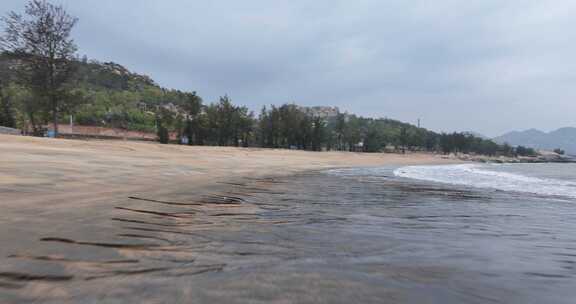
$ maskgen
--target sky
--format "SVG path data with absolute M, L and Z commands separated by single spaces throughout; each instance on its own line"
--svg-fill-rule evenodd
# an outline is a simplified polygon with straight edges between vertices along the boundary
M 576 1 L 518 0 L 346 0 L 284 0 L 201 1 L 179 0 L 54 0 L 80 19 L 73 33 L 81 54 L 97 60 L 117 62 L 138 73 L 149 75 L 164 87 L 197 92 L 208 103 L 227 93 L 235 103 L 257 110 L 264 105 L 292 102 L 303 105 L 337 106 L 343 111 L 370 117 L 386 117 L 414 123 L 420 118 L 424 127 L 439 131 L 474 131 L 492 137 L 508 131 L 536 128 L 546 131 L 576 124 Z M 25 0 L 1 0 L 0 14 L 5 15 L 9 10 L 23 11 Z

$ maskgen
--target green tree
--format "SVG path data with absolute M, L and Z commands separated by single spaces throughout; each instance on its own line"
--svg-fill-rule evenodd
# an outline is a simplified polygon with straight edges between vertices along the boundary
M 221 97 L 219 101 L 216 105 L 216 124 L 215 124 L 218 135 L 218 145 L 223 146 L 230 145 L 231 140 L 233 139 L 234 131 L 234 117 L 236 114 L 237 109 L 232 103 L 230 97 L 226 96 Z
M 339 113 L 336 119 L 334 130 L 335 130 L 337 141 L 337 150 L 341 151 L 342 150 L 343 150 L 344 143 L 343 142 L 344 136 L 346 132 L 346 119 L 344 114 L 340 113 Z
M 236 110 L 234 111 L 233 122 L 234 145 L 248 147 L 252 136 L 254 123 L 254 114 L 249 111 L 247 107 L 236 107 Z
M 326 132 L 326 126 L 325 122 L 322 118 L 318 117 L 314 117 L 312 120 L 312 140 L 311 144 L 313 152 L 314 151 L 321 151 L 322 149 L 323 144 L 325 140 Z
M 0 126 L 4 126 L 14 128 L 16 127 L 16 111 L 14 102 L 13 97 L 9 94 L 8 89 L 12 80 L 9 71 L 9 64 L 5 59 L 0 62 Z
M 157 131 L 158 141 L 161 143 L 165 144 L 169 143 L 170 139 L 170 131 L 174 124 L 176 120 L 175 114 L 165 107 L 164 106 L 160 106 L 156 114 Z
M 186 120 L 185 134 L 188 138 L 188 143 L 191 145 L 200 143 L 200 129 L 201 127 L 199 119 L 202 109 L 202 98 L 197 95 L 195 91 L 189 94 L 186 94 L 183 104 L 181 106 L 186 115 L 185 122 Z
M 0 38 L 0 46 L 1 50 L 8 52 L 18 58 L 22 64 L 21 76 L 25 85 L 29 86 L 35 96 L 36 106 L 45 111 L 50 112 L 55 134 L 57 135 L 58 129 L 59 116 L 64 96 L 67 94 L 68 89 L 66 85 L 74 72 L 74 66 L 73 60 L 77 48 L 71 36 L 71 32 L 78 20 L 67 13 L 62 6 L 53 5 L 45 1 L 39 0 L 31 0 L 26 6 L 24 16 L 15 12 L 10 12 L 3 20 L 5 24 L 5 35 Z
M 0 126 L 3 126 L 12 128 L 16 128 L 16 111 L 14 101 L 12 96 L 8 92 L 7 86 L 3 82 L 0 78 Z
M 398 141 L 400 144 L 402 153 L 405 154 L 406 152 L 406 148 L 409 142 L 409 136 L 408 131 L 406 127 L 402 127 L 400 130 Z

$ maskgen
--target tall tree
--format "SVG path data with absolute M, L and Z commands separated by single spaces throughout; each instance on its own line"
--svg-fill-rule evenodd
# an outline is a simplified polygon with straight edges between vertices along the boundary
M 240 146 L 247 147 L 253 130 L 254 122 L 254 116 L 253 112 L 249 112 L 248 107 L 236 107 L 236 110 L 234 111 L 233 122 L 234 146 Z
M 219 101 L 216 105 L 216 123 L 218 130 L 218 146 L 224 146 L 229 145 L 233 139 L 234 133 L 234 119 L 235 113 L 237 109 L 232 103 L 230 98 L 226 95 L 222 97 L 221 96 Z
M 79 19 L 68 14 L 62 6 L 51 4 L 43 0 L 32 0 L 25 6 L 25 16 L 12 11 L 2 19 L 5 25 L 5 33 L 0 38 L 0 50 L 8 52 L 16 57 L 22 65 L 22 76 L 25 85 L 29 86 L 37 101 L 37 106 L 49 112 L 54 126 L 55 135 L 58 135 L 58 124 L 59 114 L 67 92 L 66 85 L 73 73 L 75 66 L 73 61 L 77 48 L 71 36 L 71 32 Z
M 186 122 L 185 133 L 188 138 L 188 144 L 198 144 L 200 140 L 200 131 L 199 116 L 201 112 L 202 108 L 202 98 L 195 93 L 197 92 L 193 92 L 185 95 L 184 102 L 182 105 L 182 108 L 186 114 Z
M 12 96 L 7 92 L 9 85 L 11 76 L 9 72 L 9 68 L 6 60 L 2 60 L 0 63 L 0 126 L 15 128 L 16 126 L 15 115 L 15 111 L 14 104 L 12 100 Z M 0 56 L 0 60 L 2 59 Z
M 321 151 L 322 149 L 322 145 L 325 140 L 326 125 L 324 120 L 322 118 L 318 117 L 314 117 L 312 120 L 312 126 L 313 130 L 312 135 L 312 143 L 311 141 L 313 151 Z
M 272 147 L 273 138 L 272 137 L 271 127 L 272 127 L 270 114 L 266 107 L 267 106 L 263 106 L 260 113 L 258 120 L 258 130 L 257 128 L 258 134 L 259 142 L 262 147 Z
M 406 152 L 406 148 L 409 141 L 408 135 L 409 137 L 408 131 L 406 127 L 401 127 L 399 135 L 398 141 L 401 146 L 402 153 L 405 154 Z
M 340 113 L 337 114 L 336 120 L 334 129 L 336 134 L 337 142 L 337 150 L 341 151 L 342 149 L 343 151 L 343 139 L 346 129 L 346 119 L 344 114 Z
M 3 126 L 12 128 L 16 128 L 15 110 L 14 103 L 11 96 L 7 91 L 8 86 L 0 75 L 0 126 Z
M 167 107 L 163 106 L 159 106 L 159 107 L 156 113 L 156 120 L 158 141 L 163 144 L 169 143 L 170 139 L 170 131 L 177 120 L 175 113 L 171 112 Z

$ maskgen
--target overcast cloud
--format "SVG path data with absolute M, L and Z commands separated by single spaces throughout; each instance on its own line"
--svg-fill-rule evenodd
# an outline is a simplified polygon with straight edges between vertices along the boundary
M 549 130 L 565 126 L 576 126 L 576 1 L 513 0 L 421 0 L 370 1 L 304 0 L 281 1 L 247 0 L 239 1 L 139 0 L 128 1 L 108 0 L 58 1 L 81 20 L 74 34 L 81 53 L 98 60 L 119 62 L 136 72 L 149 75 L 164 87 L 197 91 L 208 103 L 227 93 L 235 103 L 247 105 L 255 110 L 265 104 L 291 102 L 306 105 L 338 106 L 343 110 L 371 117 L 389 117 L 411 122 L 421 118 L 424 126 L 438 131 L 471 130 L 493 136 L 514 129 L 537 128 Z M 21 11 L 26 0 L 3 0 L 0 9 L 3 15 L 10 10 Z

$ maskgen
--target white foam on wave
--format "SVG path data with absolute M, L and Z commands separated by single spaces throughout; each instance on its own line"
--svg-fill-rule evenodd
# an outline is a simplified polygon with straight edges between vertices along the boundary
M 540 195 L 555 196 L 560 196 L 576 198 L 576 183 L 557 179 L 543 178 L 522 175 L 508 172 L 490 171 L 486 165 L 470 164 L 462 164 L 458 165 L 424 166 L 411 166 L 399 168 L 394 171 L 394 175 L 401 177 L 427 181 L 482 188 L 487 188 L 507 191 L 522 192 Z

